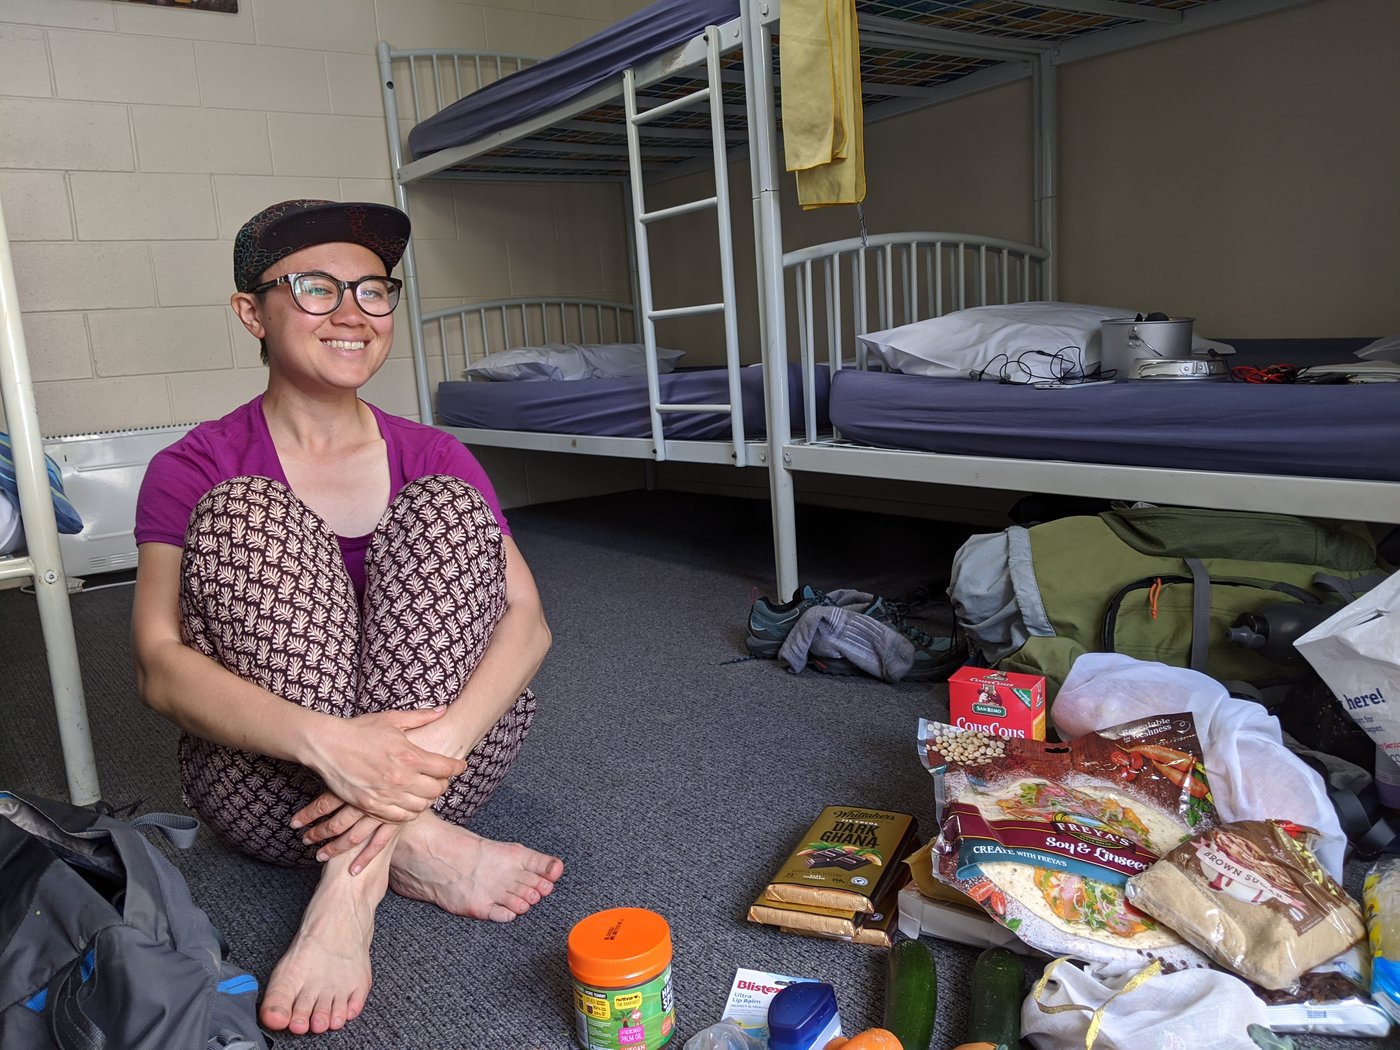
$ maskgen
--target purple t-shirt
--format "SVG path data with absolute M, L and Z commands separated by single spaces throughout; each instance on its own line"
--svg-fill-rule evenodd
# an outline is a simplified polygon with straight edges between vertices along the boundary
M 261 407 L 262 395 L 218 420 L 202 423 L 152 459 L 142 483 L 136 509 L 135 538 L 137 543 L 160 542 L 183 548 L 189 520 L 196 503 L 215 485 L 237 476 L 262 476 L 288 484 Z M 399 417 L 389 415 L 369 404 L 386 445 L 390 480 L 390 501 L 409 481 L 437 473 L 461 478 L 481 493 L 506 536 L 511 532 L 493 488 L 483 468 L 458 440 L 439 430 Z M 337 537 L 349 573 L 358 594 L 364 591 L 365 558 L 371 536 Z

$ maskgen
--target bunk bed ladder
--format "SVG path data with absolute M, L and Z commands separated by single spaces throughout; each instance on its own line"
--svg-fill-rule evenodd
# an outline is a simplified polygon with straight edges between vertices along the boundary
M 646 355 L 651 422 L 656 461 L 667 459 L 663 414 L 677 412 L 728 413 L 731 420 L 734 462 L 739 466 L 747 466 L 740 374 L 725 133 L 720 66 L 720 30 L 710 25 L 705 32 L 707 51 L 707 86 L 643 111 L 639 111 L 634 70 L 629 68 L 623 73 L 638 279 L 639 310 Z M 652 211 L 645 209 L 640 125 L 682 108 L 704 102 L 709 104 L 715 188 L 715 195 Z M 722 288 L 722 302 L 657 309 L 653 300 L 647 227 L 653 223 L 709 209 L 715 209 L 718 229 Z M 723 313 L 729 400 L 727 404 L 694 404 L 662 403 L 656 354 L 655 320 L 715 313 Z
M 0 587 L 33 581 L 47 660 L 70 799 L 77 806 L 96 802 L 100 795 L 69 600 L 41 439 L 3 208 L 0 208 L 0 401 L 4 407 L 9 432 L 27 550 L 25 555 L 0 557 Z

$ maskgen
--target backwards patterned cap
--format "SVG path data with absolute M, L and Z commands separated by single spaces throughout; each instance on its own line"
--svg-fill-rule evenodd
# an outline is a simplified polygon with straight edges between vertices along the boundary
M 281 259 L 303 248 L 326 243 L 343 242 L 358 244 L 370 250 L 383 261 L 388 274 L 402 257 L 410 230 L 409 216 L 396 208 L 370 203 L 299 199 L 271 205 L 244 224 L 235 238 L 233 270 L 236 290 L 249 293 L 264 272 Z

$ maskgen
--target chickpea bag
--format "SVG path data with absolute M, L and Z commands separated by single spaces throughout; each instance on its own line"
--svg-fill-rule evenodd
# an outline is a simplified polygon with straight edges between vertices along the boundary
M 1266 989 L 1291 988 L 1303 973 L 1358 944 L 1367 935 L 1360 908 L 1322 868 L 1310 850 L 1314 830 L 1283 820 L 1236 821 L 1208 829 L 1171 850 L 1145 872 L 1128 879 L 1127 896 L 1132 905 L 1177 931 L 1182 937 L 1228 969 Z

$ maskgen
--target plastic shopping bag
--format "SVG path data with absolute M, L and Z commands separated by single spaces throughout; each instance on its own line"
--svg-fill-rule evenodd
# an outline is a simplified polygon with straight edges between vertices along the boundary
M 1400 763 L 1400 573 L 1396 573 L 1296 640 L 1295 647 L 1308 660 L 1348 714 L 1394 762 Z

